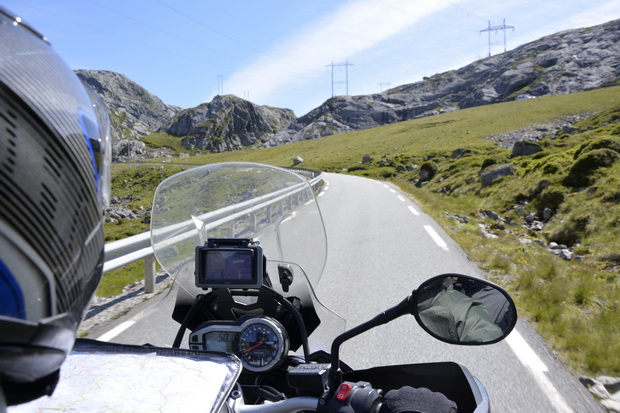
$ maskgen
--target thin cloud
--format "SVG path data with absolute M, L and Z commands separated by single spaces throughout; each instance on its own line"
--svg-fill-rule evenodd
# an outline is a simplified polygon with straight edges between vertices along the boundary
M 366 0 L 349 1 L 334 12 L 301 28 L 297 35 L 279 44 L 264 56 L 248 66 L 232 75 L 225 83 L 232 93 L 240 95 L 245 91 L 251 91 L 253 100 L 260 101 L 267 100 L 268 96 L 283 88 L 306 81 L 324 73 L 325 66 L 333 62 L 339 62 L 389 39 L 429 15 L 454 4 L 443 2 L 424 6 L 407 0 L 388 1 Z
M 523 35 L 517 37 L 513 40 L 516 45 L 521 45 L 558 32 L 566 30 L 593 26 L 601 24 L 619 17 L 620 15 L 620 3 L 616 0 L 611 0 L 597 6 L 593 3 L 591 4 L 592 8 L 578 12 L 568 17 L 558 21 L 553 24 L 537 30 L 533 30 Z

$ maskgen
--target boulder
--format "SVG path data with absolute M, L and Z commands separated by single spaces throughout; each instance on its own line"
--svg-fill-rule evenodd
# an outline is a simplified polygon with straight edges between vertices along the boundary
M 450 156 L 451 159 L 457 159 L 473 155 L 472 151 L 465 148 L 461 148 L 454 150 Z
M 435 175 L 437 171 L 437 168 L 435 164 L 431 162 L 425 162 L 420 168 L 419 174 L 421 182 L 422 181 L 428 181 L 432 179 Z
M 374 159 L 369 155 L 367 154 L 368 155 L 364 155 L 362 159 L 362 164 L 365 164 L 373 162 Z
M 511 156 L 511 158 L 530 155 L 543 151 L 542 147 L 536 143 L 525 141 L 519 141 L 514 144 Z
M 516 174 L 516 169 L 512 163 L 508 163 L 506 164 L 499 164 L 491 165 L 485 168 L 479 172 L 483 187 L 490 185 L 495 179 L 505 176 L 510 176 Z

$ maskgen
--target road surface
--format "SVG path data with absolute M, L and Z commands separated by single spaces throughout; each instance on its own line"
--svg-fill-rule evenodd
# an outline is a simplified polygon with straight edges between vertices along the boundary
M 348 328 L 358 325 L 384 310 L 397 304 L 424 280 L 438 274 L 452 272 L 481 276 L 480 272 L 440 227 L 404 194 L 391 184 L 363 178 L 336 174 L 325 174 L 326 184 L 317 198 L 322 211 L 328 236 L 328 257 L 324 273 L 316 292 L 323 303 L 346 319 Z M 449 345 L 433 339 L 420 328 L 413 317 L 403 317 L 391 323 L 372 330 L 345 343 L 341 349 L 341 359 L 355 369 L 378 365 L 441 361 L 456 361 L 466 366 L 486 386 L 494 412 L 604 412 L 585 388 L 570 375 L 528 323 L 520 320 L 515 331 L 502 343 L 478 347 Z M 176 324 L 168 319 L 171 309 L 165 300 L 154 299 L 137 307 L 113 323 L 91 330 L 89 337 L 128 343 L 151 343 L 157 345 L 168 345 L 173 341 Z

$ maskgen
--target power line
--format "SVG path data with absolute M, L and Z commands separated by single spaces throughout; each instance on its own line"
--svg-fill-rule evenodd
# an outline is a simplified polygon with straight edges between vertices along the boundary
M 208 30 L 218 35 L 250 50 L 254 52 L 260 56 L 270 56 L 252 46 L 224 33 L 213 28 L 199 20 L 188 14 L 168 4 L 161 0 L 152 0 L 174 12 L 183 17 Z M 293 62 L 288 62 L 283 60 L 276 57 L 272 57 L 273 60 L 279 61 L 287 65 L 298 66 Z M 305 72 L 308 69 L 303 68 Z
M 133 21 L 134 21 L 159 32 L 187 43 L 195 45 L 204 49 L 230 58 L 236 60 L 243 60 L 242 58 L 238 57 L 204 46 L 204 45 L 194 41 L 177 35 L 164 30 L 159 27 L 143 21 L 110 7 L 95 0 L 89 0 L 90 2 Z M 219 67 L 227 68 L 223 66 Z
M 191 56 L 187 56 L 183 55 L 144 43 L 128 38 L 91 26 L 82 23 L 51 12 L 47 10 L 24 3 L 18 0 L 13 0 L 16 2 L 23 5 L 53 17 L 73 24 L 107 36 L 121 40 L 124 42 L 133 44 L 162 53 L 182 58 L 190 61 L 227 68 L 227 67 L 215 64 L 209 61 L 202 60 Z M 53 45 L 53 38 L 52 40 L 51 39 Z
M 334 84 L 339 83 L 345 83 L 346 85 L 346 95 L 348 95 L 348 66 L 352 66 L 353 64 L 348 62 L 348 59 L 347 61 L 340 63 L 332 63 L 328 65 L 325 66 L 327 67 L 331 67 L 331 79 L 332 97 L 334 97 Z M 340 67 L 338 66 L 343 66 L 345 67 L 346 75 L 346 79 L 345 81 L 341 81 L 335 82 L 334 79 L 334 67 Z
M 219 75 L 217 76 L 218 80 L 218 95 L 222 96 L 224 94 L 223 83 L 223 75 Z
M 497 34 L 497 31 L 502 30 L 503 32 L 503 38 L 504 52 L 506 52 L 506 29 L 513 29 L 514 32 L 514 26 L 509 26 L 505 24 L 505 19 L 503 19 L 503 24 L 498 26 L 491 26 L 491 24 L 489 20 L 488 23 L 488 28 L 479 31 L 481 32 L 479 33 L 488 32 L 489 58 L 491 55 L 491 31 L 495 31 Z

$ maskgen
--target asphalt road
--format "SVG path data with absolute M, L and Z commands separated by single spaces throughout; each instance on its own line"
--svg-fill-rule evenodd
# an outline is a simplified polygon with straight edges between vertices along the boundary
M 424 280 L 438 274 L 451 272 L 480 276 L 479 272 L 462 251 L 433 220 L 396 188 L 390 184 L 362 178 L 335 174 L 325 174 L 327 184 L 318 197 L 328 236 L 328 258 L 324 273 L 316 292 L 323 303 L 346 319 L 348 328 L 358 325 L 384 310 L 397 304 Z M 571 376 L 529 324 L 519 320 L 516 330 L 502 343 L 478 347 L 449 345 L 433 339 L 420 328 L 413 317 L 403 317 L 393 322 L 374 329 L 345 343 L 341 349 L 341 359 L 352 367 L 361 368 L 379 365 L 441 361 L 453 361 L 463 364 L 486 386 L 494 412 L 604 412 L 575 377 Z M 177 324 L 169 319 L 172 303 L 165 299 L 156 298 L 136 307 L 114 322 L 91 330 L 89 337 L 134 344 L 148 342 L 155 345 L 171 345 Z

